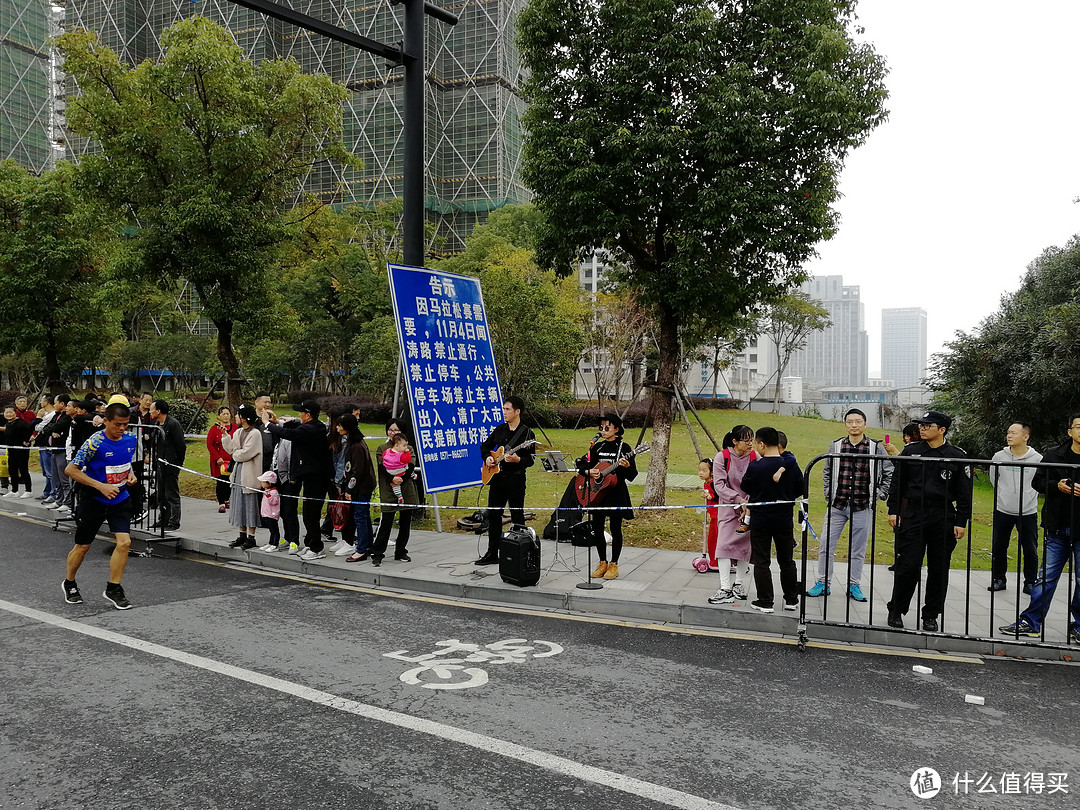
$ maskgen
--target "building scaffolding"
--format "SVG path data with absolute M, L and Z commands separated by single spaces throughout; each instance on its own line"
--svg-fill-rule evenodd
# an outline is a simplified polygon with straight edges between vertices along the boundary
M 459 252 L 475 225 L 486 220 L 489 211 L 532 198 L 520 179 L 523 100 L 520 89 L 523 75 L 515 39 L 517 16 L 527 0 L 443 0 L 438 4 L 460 17 L 458 26 L 428 26 L 426 35 L 425 212 L 434 229 L 426 249 L 430 254 Z M 224 0 L 67 0 L 67 27 L 91 29 L 128 64 L 161 57 L 161 32 L 182 18 L 202 15 L 225 26 L 250 59 L 294 58 L 305 72 L 325 74 L 351 89 L 343 111 L 343 137 L 346 146 L 363 160 L 362 170 L 345 172 L 333 163 L 314 166 L 303 182 L 301 192 L 335 205 L 352 204 L 374 205 L 401 196 L 403 177 L 403 77 L 401 71 L 379 57 L 350 48 Z M 384 43 L 403 40 L 404 11 L 389 0 L 280 0 L 293 9 Z M 73 140 L 70 147 L 75 155 L 94 147 L 85 141 Z

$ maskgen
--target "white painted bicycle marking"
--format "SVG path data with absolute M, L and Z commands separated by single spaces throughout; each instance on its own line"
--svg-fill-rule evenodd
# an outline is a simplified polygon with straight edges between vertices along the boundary
M 529 658 L 546 658 L 562 653 L 565 649 L 557 643 L 539 640 L 530 643 L 525 639 L 504 639 L 484 646 L 451 638 L 437 643 L 433 652 L 409 656 L 407 649 L 384 653 L 384 657 L 419 665 L 402 673 L 398 679 L 404 683 L 430 689 L 445 690 L 473 688 L 483 686 L 489 682 L 488 672 L 480 667 L 466 666 L 475 663 L 498 665 L 525 663 Z M 539 646 L 544 652 L 534 652 Z M 447 657 L 455 654 L 460 657 Z

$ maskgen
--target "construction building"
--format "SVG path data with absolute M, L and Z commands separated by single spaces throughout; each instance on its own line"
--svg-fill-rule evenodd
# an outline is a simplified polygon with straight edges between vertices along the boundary
M 58 156 L 63 157 L 63 135 L 60 119 L 63 111 L 62 86 L 58 81 L 55 62 L 50 52 L 49 39 L 58 33 L 63 9 L 46 0 L 1 0 L 0 5 L 0 160 L 11 159 L 37 174 L 54 167 Z
M 508 204 L 527 202 L 531 195 L 519 180 L 522 137 L 520 120 L 526 106 L 520 90 L 522 70 L 515 40 L 517 16 L 527 0 L 440 0 L 436 3 L 459 17 L 458 26 L 448 26 L 429 17 L 426 24 L 427 89 L 425 131 L 425 208 L 436 232 L 427 248 L 433 253 L 459 252 L 475 224 L 484 221 L 489 212 Z M 66 29 L 91 29 L 128 64 L 161 58 L 161 32 L 182 18 L 202 15 L 225 26 L 250 59 L 295 58 L 305 72 L 325 74 L 352 89 L 344 108 L 343 135 L 346 147 L 362 159 L 365 168 L 345 174 L 334 165 L 319 166 L 305 179 L 303 191 L 333 204 L 374 204 L 401 196 L 403 177 L 403 69 L 388 65 L 385 60 L 221 0 L 66 0 Z M 295 10 L 384 43 L 402 42 L 404 9 L 388 0 L 277 0 Z M 71 144 L 74 153 L 93 147 L 84 142 Z M 30 4 L 35 0 L 13 0 L 18 4 Z

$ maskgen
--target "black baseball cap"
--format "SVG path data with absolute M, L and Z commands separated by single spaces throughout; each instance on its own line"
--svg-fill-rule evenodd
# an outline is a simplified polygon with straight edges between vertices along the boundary
M 924 425 L 935 424 L 942 428 L 947 429 L 951 428 L 951 418 L 942 412 L 936 411 L 927 411 L 922 416 L 911 420 L 917 424 Z
M 306 400 L 297 409 L 297 413 L 307 413 L 317 419 L 321 412 L 321 408 L 317 401 L 311 400 Z

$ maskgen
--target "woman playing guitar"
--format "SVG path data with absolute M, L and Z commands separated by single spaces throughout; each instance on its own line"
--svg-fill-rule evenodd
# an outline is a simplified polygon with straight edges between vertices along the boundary
M 605 414 L 600 421 L 601 441 L 595 442 L 586 455 L 577 460 L 578 472 L 597 480 L 608 470 L 614 470 L 616 484 L 605 489 L 602 501 L 592 505 L 608 507 L 626 507 L 618 510 L 598 510 L 593 512 L 591 522 L 600 563 L 590 576 L 609 580 L 618 577 L 618 563 L 622 546 L 622 523 L 624 519 L 633 519 L 631 501 L 626 482 L 636 478 L 637 470 L 630 446 L 622 441 L 623 427 L 621 418 L 613 414 Z M 612 542 L 611 562 L 607 561 L 606 544 L 604 540 L 604 528 L 605 518 L 609 519 Z

